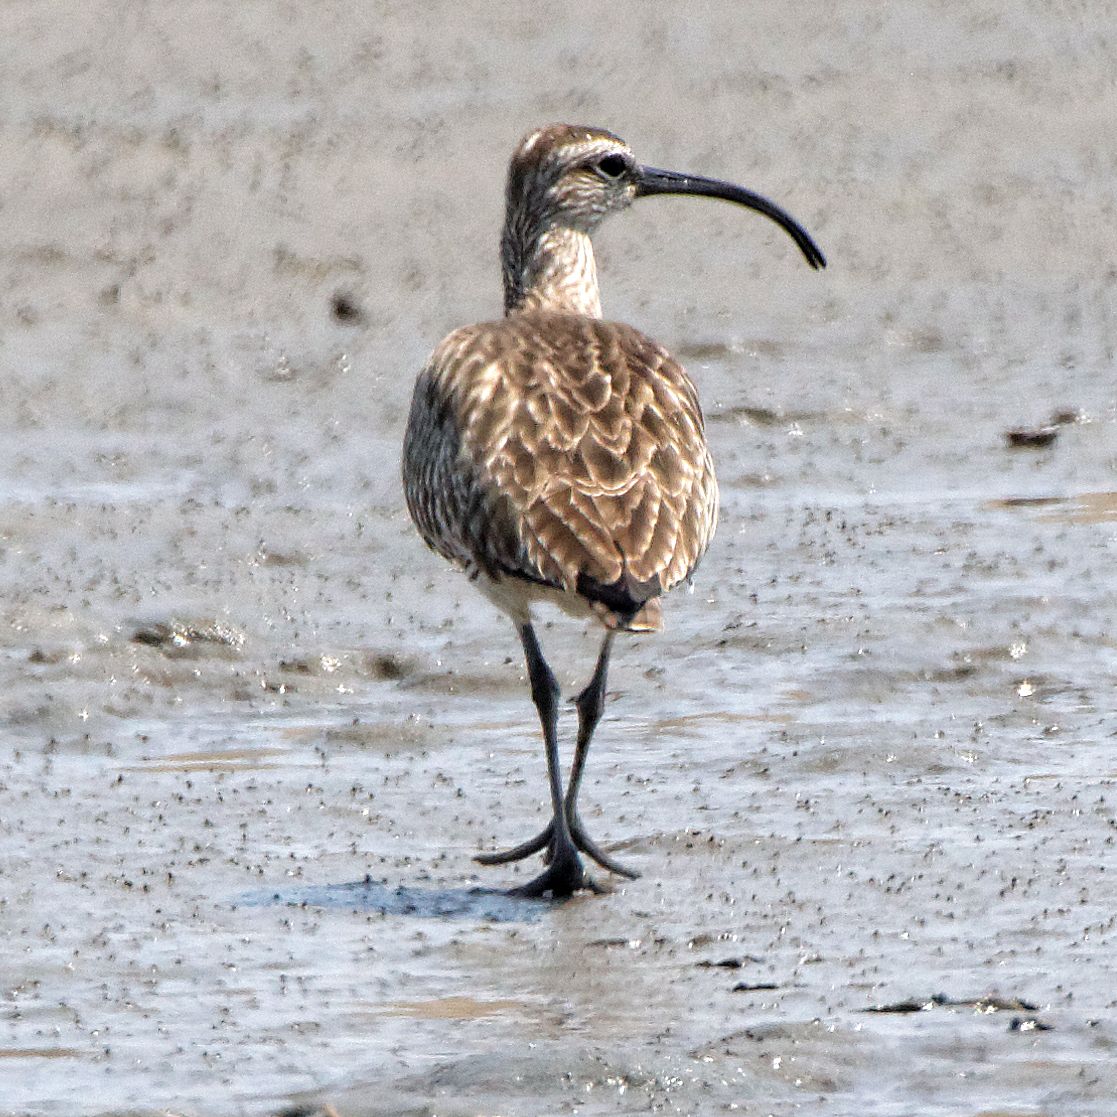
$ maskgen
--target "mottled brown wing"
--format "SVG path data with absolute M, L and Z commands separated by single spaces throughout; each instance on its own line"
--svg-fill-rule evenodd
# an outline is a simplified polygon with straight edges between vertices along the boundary
M 484 389 L 495 373 L 494 358 L 499 350 L 488 343 L 483 328 L 471 327 L 451 333 L 432 355 L 416 381 L 404 443 L 402 467 L 405 496 L 411 516 L 426 544 L 449 560 L 472 573 L 481 570 L 496 580 L 508 573 L 539 579 L 516 529 L 517 511 L 509 497 L 500 492 L 465 436 L 462 416 L 468 400 L 487 395 L 490 403 L 486 411 L 491 436 L 498 437 L 499 427 L 510 422 L 514 406 L 510 395 Z
M 573 315 L 531 313 L 458 331 L 440 345 L 417 382 L 405 447 L 405 487 L 410 511 L 427 543 L 451 560 L 494 576 L 510 573 L 575 592 L 617 585 L 637 601 L 669 589 L 694 571 L 716 527 L 717 489 L 695 388 L 680 366 L 660 347 L 631 327 Z

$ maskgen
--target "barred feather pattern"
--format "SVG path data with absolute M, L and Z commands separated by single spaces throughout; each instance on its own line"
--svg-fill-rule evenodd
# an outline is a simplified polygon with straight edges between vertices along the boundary
M 609 627 L 659 627 L 657 597 L 693 574 L 717 527 L 717 487 L 696 389 L 680 365 L 660 346 L 631 327 L 577 314 L 524 310 L 500 320 L 454 331 L 436 350 L 417 380 L 405 441 L 403 467 L 405 493 L 410 513 L 427 545 L 471 574 L 497 582 L 510 578 L 594 599 L 595 611 Z M 633 612 L 644 602 L 655 607 L 647 625 L 631 625 Z

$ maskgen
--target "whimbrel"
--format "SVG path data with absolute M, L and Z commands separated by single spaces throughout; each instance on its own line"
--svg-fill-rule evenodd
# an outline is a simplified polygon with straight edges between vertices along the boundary
M 506 851 L 477 857 L 485 865 L 512 862 L 544 850 L 546 869 L 514 894 L 559 897 L 598 887 L 583 867 L 579 850 L 607 870 L 631 878 L 638 876 L 604 851 L 586 834 L 576 803 L 591 737 L 603 712 L 608 664 L 615 634 L 661 629 L 661 596 L 692 576 L 716 531 L 718 491 L 695 385 L 665 349 L 630 326 L 602 320 L 591 236 L 603 218 L 648 195 L 703 195 L 737 203 L 766 215 L 791 235 L 812 268 L 826 266 L 822 253 L 799 222 L 766 198 L 731 183 L 639 165 L 626 144 L 607 130 L 552 124 L 524 137 L 510 163 L 502 243 L 505 318 L 457 329 L 436 348 L 416 381 L 404 446 L 403 479 L 409 512 L 427 545 L 465 571 L 477 587 L 513 620 L 523 647 L 533 700 L 542 724 L 553 818 L 538 836 Z M 564 795 L 559 763 L 557 728 L 560 691 L 531 623 L 534 604 L 554 602 L 568 613 L 600 622 L 605 633 L 591 680 L 577 698 L 578 729 L 569 783 Z

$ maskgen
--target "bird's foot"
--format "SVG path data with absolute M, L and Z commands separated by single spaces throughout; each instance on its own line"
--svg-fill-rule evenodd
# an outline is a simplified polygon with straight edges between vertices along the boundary
M 511 849 L 490 854 L 475 855 L 474 860 L 483 865 L 496 865 L 521 860 L 535 853 L 545 849 L 544 860 L 551 865 L 554 859 L 554 824 L 553 819 L 537 836 Z M 571 838 L 575 848 L 585 853 L 600 866 L 618 875 L 631 879 L 637 879 L 640 874 L 620 863 L 600 848 L 589 836 L 576 812 L 571 812 L 568 816 Z
M 640 873 L 624 865 L 602 850 L 597 844 L 586 832 L 579 817 L 575 811 L 569 815 L 569 822 L 572 839 L 577 849 L 585 853 L 597 864 L 611 872 L 631 880 L 639 878 Z
M 553 843 L 554 824 L 553 819 L 538 835 L 519 845 L 506 850 L 488 854 L 479 854 L 474 856 L 474 861 L 487 866 L 509 863 L 523 859 L 547 847 L 548 851 L 544 860 L 551 861 L 550 848 Z
M 604 890 L 585 870 L 573 844 L 565 844 L 555 856 L 549 857 L 549 863 L 544 872 L 525 884 L 509 890 L 508 895 L 523 898 L 542 898 L 563 899 L 580 890 L 586 890 L 601 894 Z

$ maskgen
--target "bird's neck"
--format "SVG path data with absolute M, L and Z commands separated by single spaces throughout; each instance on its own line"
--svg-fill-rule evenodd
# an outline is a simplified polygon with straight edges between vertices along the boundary
M 589 234 L 569 227 L 553 226 L 543 229 L 525 228 L 511 219 L 505 227 L 502 243 L 502 256 L 506 316 L 518 311 L 542 310 L 602 317 L 594 254 Z

